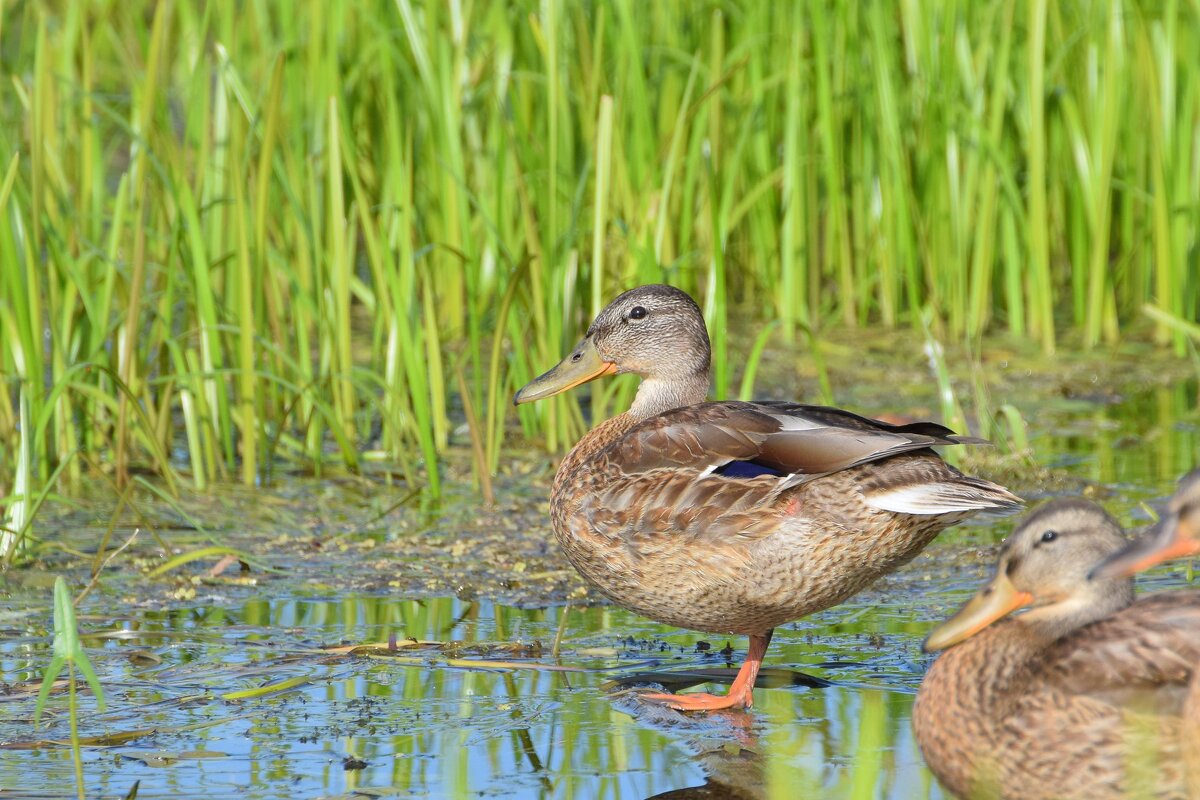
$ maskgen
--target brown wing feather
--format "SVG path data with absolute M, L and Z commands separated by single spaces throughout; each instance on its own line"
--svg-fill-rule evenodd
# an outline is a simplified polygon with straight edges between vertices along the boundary
M 833 408 L 786 403 L 750 403 L 729 401 L 706 403 L 668 411 L 635 426 L 607 447 L 603 459 L 629 475 L 660 469 L 693 469 L 699 472 L 734 461 L 752 461 L 790 475 L 822 475 L 903 453 L 930 447 L 980 441 L 956 436 L 946 427 L 927 422 L 896 426 Z
M 1071 693 L 1109 697 L 1144 690 L 1175 686 L 1182 692 L 1200 669 L 1200 591 L 1186 590 L 1160 593 L 1144 597 L 1128 608 L 1061 640 L 1047 654 L 1043 673 L 1045 680 Z
M 590 455 L 585 478 L 588 490 L 572 494 L 575 511 L 586 520 L 586 535 L 604 538 L 603 546 L 622 550 L 632 564 L 674 561 L 735 580 L 744 573 L 745 545 L 779 531 L 784 519 L 803 509 L 791 526 L 816 525 L 825 533 L 878 529 L 887 535 L 894 513 L 874 498 L 910 486 L 962 495 L 955 507 L 910 512 L 945 519 L 920 524 L 943 527 L 971 512 L 1020 502 L 1001 487 L 964 476 L 928 449 L 934 445 L 960 443 L 946 428 L 932 423 L 895 426 L 831 408 L 779 403 L 718 402 L 678 408 L 623 429 Z M 728 476 L 712 472 L 730 461 L 749 461 L 770 467 L 782 475 Z

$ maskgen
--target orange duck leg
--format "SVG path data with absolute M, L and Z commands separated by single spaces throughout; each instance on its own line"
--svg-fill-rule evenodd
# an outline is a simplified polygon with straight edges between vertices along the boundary
M 667 706 L 680 711 L 707 711 L 737 708 L 750 708 L 752 704 L 752 691 L 773 632 L 769 631 L 763 636 L 752 635 L 749 639 L 749 650 L 745 661 L 726 695 L 715 695 L 707 693 L 697 693 L 684 695 L 663 693 L 644 693 L 639 695 L 642 699 Z

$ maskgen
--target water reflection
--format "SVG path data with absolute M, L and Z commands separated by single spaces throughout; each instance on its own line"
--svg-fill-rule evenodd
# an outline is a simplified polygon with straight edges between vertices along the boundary
M 1032 443 L 1042 462 L 1049 466 L 1064 469 L 1092 481 L 1117 486 L 1135 498 L 1162 496 L 1178 477 L 1193 468 L 1200 458 L 1200 418 L 1197 414 L 1199 384 L 1194 379 L 1121 396 L 1041 402 L 1036 405 L 1038 433 Z
M 110 693 L 110 712 L 97 715 L 86 697 L 83 736 L 153 728 L 158 731 L 86 755 L 85 771 L 93 794 L 122 795 L 141 780 L 140 797 L 244 794 L 262 797 L 337 795 L 362 790 L 408 796 L 465 798 L 480 796 L 640 798 L 645 797 L 939 797 L 909 733 L 910 707 L 924 661 L 916 648 L 928 625 L 912 596 L 949 594 L 950 585 L 902 586 L 894 579 L 882 589 L 778 632 L 771 667 L 799 669 L 835 682 L 827 688 L 788 686 L 757 691 L 754 711 L 690 717 L 627 697 L 612 698 L 604 688 L 615 678 L 662 669 L 726 670 L 719 646 L 697 653 L 696 636 L 654 625 L 613 608 L 524 610 L 447 598 L 400 600 L 379 597 L 255 599 L 236 609 L 202 608 L 89 621 L 88 632 L 121 630 L 120 637 L 89 638 L 100 677 Z M 0 784 L 16 791 L 70 783 L 70 761 L 65 748 L 0 752 Z M 6 676 L 30 676 L 46 654 L 45 638 L 32 629 L 0 646 Z M 320 650 L 320 645 L 386 641 L 390 637 L 455 643 L 387 657 L 339 656 Z M 10 697 L 0 707 L 0 735 L 6 740 L 31 738 L 32 695 Z M 295 679 L 305 682 L 269 696 L 222 702 L 221 694 Z M 529 657 L 565 623 L 563 657 Z M 66 738 L 62 698 L 53 701 L 48 738 Z M 490 658 L 530 668 L 492 669 L 460 666 Z M 559 672 L 533 668 L 558 663 L 587 671 Z
M 724 670 L 726 655 L 695 650 L 696 636 L 658 627 L 613 608 L 524 610 L 447 598 L 408 600 L 362 597 L 251 600 L 241 607 L 146 613 L 87 623 L 95 664 L 110 695 L 110 711 L 99 715 L 85 697 L 84 737 L 155 728 L 134 740 L 87 751 L 85 769 L 91 792 L 122 795 L 138 780 L 141 797 L 249 793 L 262 797 L 344 793 L 367 788 L 404 795 L 641 798 L 692 785 L 715 797 L 793 796 L 797 782 L 815 787 L 852 788 L 855 782 L 894 786 L 886 795 L 906 798 L 925 783 L 908 731 L 908 711 L 917 678 L 881 646 L 856 633 L 894 631 L 903 651 L 915 648 L 916 638 L 863 603 L 855 620 L 847 621 L 847 608 L 781 632 L 773 666 L 789 665 L 839 682 L 828 689 L 776 688 L 757 693 L 755 712 L 691 717 L 626 698 L 612 699 L 603 687 L 615 677 L 663 669 Z M 17 791 L 70 783 L 68 751 L 49 747 L 31 751 L 0 751 L 0 784 Z M 388 658 L 330 655 L 320 646 L 394 638 L 455 643 Z M 6 676 L 30 677 L 46 654 L 45 639 L 32 629 L 0 646 Z M 460 662 L 493 658 L 532 667 L 555 664 L 548 655 L 530 659 L 538 642 L 550 642 L 565 621 L 563 664 L 587 671 L 462 668 Z M 0 734 L 5 740 L 31 739 L 32 695 L 3 703 Z M 277 683 L 288 688 L 268 696 L 222 702 L 221 694 Z M 47 739 L 66 738 L 63 700 L 53 699 Z M 885 686 L 865 692 L 843 684 Z M 843 631 L 834 637 L 824 632 L 833 624 Z
M 735 744 L 730 744 L 697 753 L 696 758 L 706 776 L 704 782 L 698 785 L 669 790 L 652 795 L 651 798 L 678 800 L 756 800 L 766 796 L 765 775 L 765 760 L 760 753 L 747 749 Z

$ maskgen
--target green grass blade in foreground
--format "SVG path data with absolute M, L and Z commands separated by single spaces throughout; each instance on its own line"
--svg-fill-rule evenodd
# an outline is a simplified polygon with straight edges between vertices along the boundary
M 1181 334 L 1189 337 L 1195 341 L 1200 343 L 1200 324 L 1183 319 L 1172 314 L 1161 308 L 1151 305 L 1147 305 L 1142 308 L 1144 314 L 1169 329 L 1177 331 Z
M 35 726 L 39 721 L 51 688 L 64 665 L 79 669 L 84 675 L 95 696 L 98 710 L 103 711 L 106 706 L 103 692 L 80 641 L 74 610 L 73 601 L 65 582 L 61 577 L 57 577 L 54 586 L 54 618 L 53 657 L 45 673 L 35 708 Z
M 34 725 L 38 725 L 53 686 L 66 663 L 66 658 L 55 655 L 52 658 L 45 671 L 35 706 Z
M 17 444 L 17 457 L 16 472 L 13 489 L 17 499 L 10 503 L 5 513 L 3 530 L 0 530 L 0 553 L 6 562 L 10 562 L 17 552 L 25 533 L 33 518 L 34 497 L 31 460 L 32 427 L 29 418 L 28 399 L 23 386 L 19 398 L 20 432 Z

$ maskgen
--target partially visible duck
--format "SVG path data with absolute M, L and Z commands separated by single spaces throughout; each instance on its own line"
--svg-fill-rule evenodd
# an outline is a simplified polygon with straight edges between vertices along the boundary
M 932 770 L 949 790 L 959 796 L 1096 800 L 1127 797 L 1188 798 L 1182 745 L 1185 696 L 1200 664 L 1200 591 L 1163 592 L 1134 601 L 1132 578 L 1087 579 L 1091 566 L 1125 546 L 1120 525 L 1100 507 L 1085 501 L 1063 500 L 1047 503 L 1028 516 L 1005 542 L 994 576 L 959 613 L 929 634 L 927 650 L 946 650 L 931 666 L 918 693 L 912 718 L 917 740 Z M 1029 608 L 1023 615 L 1004 618 L 1019 608 Z
M 1090 574 L 1094 579 L 1128 576 L 1172 559 L 1200 556 L 1200 467 L 1181 478 L 1162 518 L 1141 537 L 1097 565 Z M 1193 677 L 1189 694 L 1184 706 L 1184 728 L 1183 745 L 1186 763 L 1193 765 L 1189 772 L 1189 785 L 1192 798 L 1200 798 L 1200 672 Z
M 1107 578 L 1131 575 L 1171 559 L 1200 556 L 1200 469 L 1195 469 L 1180 479 L 1176 490 L 1168 505 L 1166 513 L 1145 535 L 1103 561 L 1092 572 L 1093 578 Z
M 917 555 L 940 531 L 980 511 L 1014 509 L 1021 501 L 1000 485 L 961 474 L 934 453 L 934 446 L 980 442 L 930 422 L 892 425 L 833 408 L 782 402 L 704 402 L 709 388 L 710 344 L 701 310 L 687 293 L 667 285 L 648 285 L 622 293 L 597 316 L 583 339 L 561 363 L 520 390 L 513 401 L 518 404 L 552 396 L 604 375 L 633 372 L 643 378 L 631 409 L 594 427 L 561 462 L 551 493 L 551 518 L 558 541 L 575 568 L 612 602 L 667 625 L 750 637 L 749 655 L 727 694 L 647 694 L 642 697 L 685 711 L 750 706 L 758 670 L 775 627 L 841 602 Z

